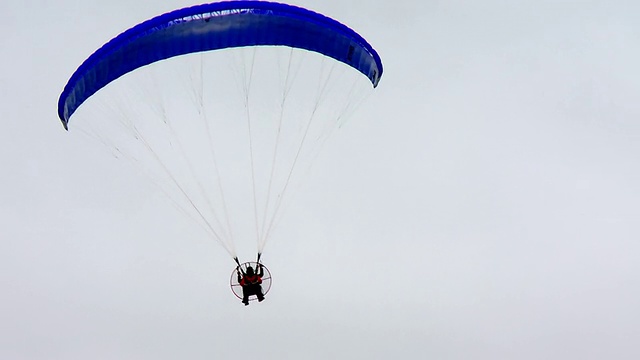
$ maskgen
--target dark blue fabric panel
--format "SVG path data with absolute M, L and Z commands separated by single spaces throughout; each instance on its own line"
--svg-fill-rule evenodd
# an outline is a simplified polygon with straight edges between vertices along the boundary
M 382 63 L 376 51 L 357 33 L 336 21 L 317 13 L 301 8 L 283 4 L 258 1 L 233 1 L 200 5 L 171 12 L 144 22 L 120 34 L 90 56 L 74 73 L 65 87 L 59 99 L 58 114 L 66 129 L 69 118 L 84 101 L 100 89 L 119 77 L 142 66 L 178 55 L 234 47 L 268 45 L 288 46 L 317 52 L 333 58 L 355 68 L 369 78 L 375 88 L 382 74 Z

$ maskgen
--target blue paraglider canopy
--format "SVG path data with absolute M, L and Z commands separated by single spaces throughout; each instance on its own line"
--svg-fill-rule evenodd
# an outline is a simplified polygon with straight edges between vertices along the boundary
M 364 38 L 346 26 L 323 15 L 301 8 L 284 4 L 259 1 L 230 1 L 200 5 L 173 11 L 151 19 L 133 27 L 114 38 L 90 56 L 72 75 L 60 97 L 58 105 L 58 115 L 66 129 L 71 116 L 81 104 L 99 90 L 114 80 L 131 71 L 154 62 L 184 54 L 235 47 L 256 46 L 287 46 L 317 52 L 337 60 L 357 70 L 369 78 L 375 88 L 383 72 L 380 57 Z
M 302 179 L 331 133 L 340 127 L 380 81 L 383 69 L 379 55 L 365 39 L 349 27 L 318 13 L 291 5 L 262 1 L 226 1 L 178 9 L 150 19 L 128 29 L 99 48 L 80 65 L 67 82 L 58 101 L 58 115 L 65 129 L 72 115 L 81 120 L 77 130 L 107 148 L 115 158 L 128 161 L 151 181 L 179 212 L 203 230 L 203 234 L 220 243 L 238 265 L 231 278 L 231 288 L 238 298 L 254 283 L 240 285 L 237 276 L 251 266 L 255 270 L 260 262 L 240 264 L 237 260 L 235 245 L 236 239 L 255 239 L 259 255 L 281 220 L 288 200 L 302 183 Z M 271 287 L 271 275 L 266 267 L 258 266 L 265 271 L 257 296 L 254 288 L 250 300 L 259 300 Z

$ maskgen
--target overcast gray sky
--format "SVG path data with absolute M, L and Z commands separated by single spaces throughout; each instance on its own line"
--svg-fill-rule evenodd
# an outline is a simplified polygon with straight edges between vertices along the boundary
M 267 301 L 244 308 L 227 288 L 233 264 L 218 243 L 207 242 L 140 176 L 62 127 L 56 115 L 57 99 L 69 76 L 90 53 L 120 32 L 148 18 L 192 3 L 181 1 L 4 1 L 0 3 L 0 111 L 4 125 L 0 140 L 0 359 L 222 359 L 242 356 L 269 359 L 638 359 L 640 244 L 640 122 L 640 4 L 635 1 L 293 1 L 344 22 L 368 39 L 381 55 L 385 68 L 383 80 L 364 106 L 328 142 L 302 192 L 290 209 L 278 240 L 270 243 L 264 257 L 275 279 Z

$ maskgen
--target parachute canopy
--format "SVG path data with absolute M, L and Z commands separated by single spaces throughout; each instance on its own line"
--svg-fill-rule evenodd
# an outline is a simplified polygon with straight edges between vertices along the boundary
M 376 51 L 357 33 L 341 23 L 320 14 L 301 8 L 284 4 L 258 1 L 230 1 L 195 6 L 176 10 L 146 21 L 120 34 L 95 52 L 76 70 L 65 87 L 59 99 L 58 115 L 66 129 L 70 117 L 82 103 L 103 87 L 125 74 L 143 66 L 165 59 L 190 53 L 229 48 L 261 45 L 286 46 L 317 52 L 335 59 L 352 67 L 368 77 L 375 88 L 383 72 L 381 60 Z
M 382 73 L 381 60 L 375 50 L 358 34 L 343 24 L 312 11 L 289 5 L 259 1 L 227 1 L 184 8 L 155 17 L 125 31 L 98 49 L 82 63 L 68 81 L 59 99 L 58 113 L 66 130 L 71 116 L 79 120 L 73 130 L 106 149 L 114 158 L 126 161 L 164 195 L 177 212 L 194 222 L 212 239 L 220 243 L 233 258 L 237 258 L 236 246 L 255 238 L 258 253 L 262 253 L 268 239 L 272 238 L 294 194 L 304 188 L 303 180 L 311 171 L 311 166 L 330 135 L 342 126 L 379 83 Z

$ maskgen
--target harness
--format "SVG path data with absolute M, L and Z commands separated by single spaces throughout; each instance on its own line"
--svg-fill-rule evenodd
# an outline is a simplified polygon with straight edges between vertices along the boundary
M 253 275 L 244 275 L 241 282 L 242 282 L 240 285 L 261 283 L 261 277 L 255 274 Z

